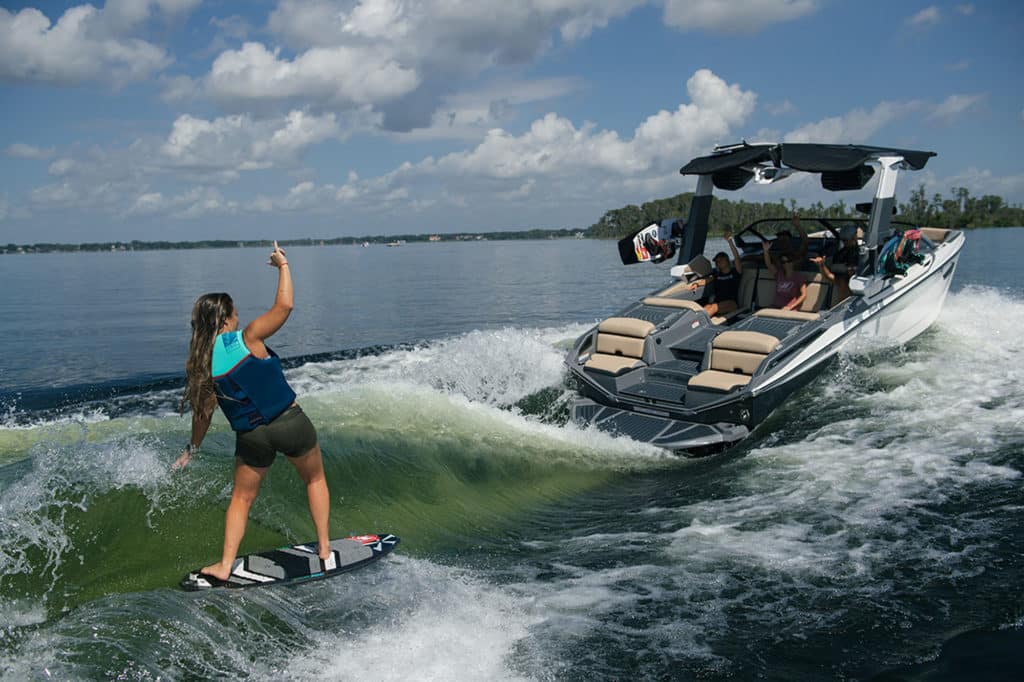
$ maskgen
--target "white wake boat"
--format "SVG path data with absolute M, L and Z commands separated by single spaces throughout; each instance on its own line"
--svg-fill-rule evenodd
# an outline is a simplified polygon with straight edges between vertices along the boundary
M 924 331 L 939 317 L 965 239 L 961 231 L 907 225 L 893 220 L 895 185 L 899 171 L 922 169 L 933 152 L 858 145 L 742 144 L 718 148 L 710 155 L 693 159 L 679 172 L 699 177 L 687 222 L 676 221 L 671 238 L 679 254 L 671 282 L 601 321 L 577 340 L 565 361 L 583 396 L 573 404 L 574 421 L 675 451 L 698 453 L 722 449 L 744 438 L 791 394 L 815 377 L 843 347 L 858 336 L 904 345 Z M 691 290 L 691 284 L 704 280 L 712 269 L 704 253 L 713 189 L 738 190 L 752 180 L 761 184 L 774 184 L 795 173 L 818 173 L 823 187 L 831 191 L 858 190 L 877 174 L 877 188 L 872 203 L 858 205 L 865 218 L 802 217 L 807 239 L 785 242 L 781 232 L 794 230 L 789 217 L 755 222 L 737 233 L 735 242 L 742 264 L 736 311 L 710 317 L 701 305 L 702 289 Z M 796 310 L 772 308 L 776 282 L 765 263 L 762 244 L 766 241 L 777 258 L 783 247 L 803 249 L 798 267 L 807 285 L 807 296 Z M 846 287 L 824 274 L 809 258 L 822 255 L 827 263 L 841 246 L 841 234 L 851 239 L 855 229 L 857 241 Z

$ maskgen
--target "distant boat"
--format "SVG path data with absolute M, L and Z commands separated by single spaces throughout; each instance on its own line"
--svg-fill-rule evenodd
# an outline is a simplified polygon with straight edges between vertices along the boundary
M 370 245 L 368 241 L 364 241 L 362 244 L 362 247 L 369 247 Z
M 392 241 L 387 243 L 386 246 L 391 247 L 395 247 L 404 245 L 406 243 L 405 240 L 395 240 L 397 241 Z

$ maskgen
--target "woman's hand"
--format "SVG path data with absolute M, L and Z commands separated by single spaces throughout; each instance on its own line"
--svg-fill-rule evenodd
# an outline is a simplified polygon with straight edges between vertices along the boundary
M 269 257 L 268 264 L 276 268 L 280 268 L 288 264 L 285 251 L 279 247 L 275 239 L 273 243 L 273 250 Z
M 190 462 L 191 456 L 191 448 L 186 448 L 180 456 L 174 462 L 171 467 L 172 470 L 176 470 L 185 467 Z
M 732 240 L 732 236 L 733 236 L 732 230 L 728 228 L 724 230 L 724 239 L 728 242 Z

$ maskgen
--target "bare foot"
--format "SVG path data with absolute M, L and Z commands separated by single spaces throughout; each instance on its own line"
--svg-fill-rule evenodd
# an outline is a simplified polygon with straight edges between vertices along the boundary
M 324 561 L 328 560 L 332 554 L 332 550 L 329 544 L 325 545 L 319 545 L 319 558 Z
M 200 572 L 209 575 L 213 576 L 223 581 L 227 580 L 231 572 L 231 566 L 229 563 L 226 567 L 219 562 L 201 569 Z

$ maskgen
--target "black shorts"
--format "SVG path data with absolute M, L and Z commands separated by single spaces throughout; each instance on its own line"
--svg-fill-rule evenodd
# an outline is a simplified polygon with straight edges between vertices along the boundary
M 261 425 L 250 431 L 236 433 L 236 456 L 250 466 L 260 468 L 269 467 L 274 461 L 278 452 L 283 452 L 286 456 L 293 457 L 304 455 L 317 444 L 317 435 L 314 426 L 299 406 L 295 405 L 290 407 L 270 423 Z

